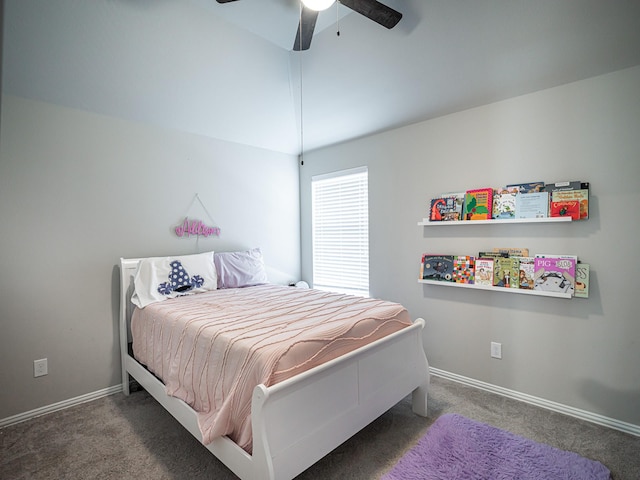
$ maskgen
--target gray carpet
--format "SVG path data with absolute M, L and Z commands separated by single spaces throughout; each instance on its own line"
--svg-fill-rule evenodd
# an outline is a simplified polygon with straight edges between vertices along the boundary
M 104 479 L 184 479 L 231 480 L 237 478 L 189 434 L 143 390 L 128 397 L 118 394 L 0 429 L 0 480 Z M 432 422 L 443 413 L 452 412 L 505 429 L 522 436 L 602 462 L 610 469 L 614 480 L 640 480 L 640 438 L 578 420 L 432 376 L 432 386 L 429 396 L 429 419 L 418 417 L 411 412 L 409 398 L 403 401 L 358 434 L 299 476 L 300 480 L 318 479 L 365 480 L 378 478 L 388 469 L 421 437 Z

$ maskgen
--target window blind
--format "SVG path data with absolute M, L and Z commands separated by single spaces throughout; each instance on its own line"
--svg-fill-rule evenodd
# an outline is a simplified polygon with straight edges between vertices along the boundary
M 368 172 L 366 167 L 325 175 L 312 177 L 312 237 L 313 259 L 313 284 L 315 288 L 365 296 L 369 296 L 369 257 L 368 234 Z

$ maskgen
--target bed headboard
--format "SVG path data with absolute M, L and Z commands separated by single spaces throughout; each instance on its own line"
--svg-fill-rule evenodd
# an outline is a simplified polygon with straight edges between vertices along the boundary
M 134 290 L 134 285 L 133 281 L 139 263 L 141 259 L 130 259 L 120 258 L 120 305 L 119 322 L 122 377 L 123 386 L 123 390 L 127 395 L 129 392 L 129 379 L 126 367 L 126 358 L 129 354 L 128 345 L 131 340 L 131 316 L 135 307 L 130 300 Z
M 134 286 L 133 281 L 136 270 L 141 259 L 128 259 L 120 258 L 120 312 L 119 316 L 120 322 L 120 339 L 121 353 L 124 360 L 124 355 L 128 353 L 128 344 L 131 340 L 131 330 L 130 325 L 131 317 L 134 307 L 130 300 L 134 290 Z

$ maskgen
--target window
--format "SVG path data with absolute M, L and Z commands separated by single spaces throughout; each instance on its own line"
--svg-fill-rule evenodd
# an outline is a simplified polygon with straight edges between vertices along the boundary
M 368 203 L 368 172 L 366 166 L 355 169 L 312 177 L 312 237 L 313 259 L 313 284 L 314 288 L 366 296 L 369 296 Z

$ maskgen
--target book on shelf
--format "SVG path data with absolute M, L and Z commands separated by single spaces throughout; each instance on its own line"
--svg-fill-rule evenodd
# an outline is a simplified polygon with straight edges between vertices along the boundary
M 464 220 L 464 204 L 466 192 L 465 191 L 459 192 L 447 192 L 440 195 L 442 197 L 451 197 L 455 199 L 457 209 L 460 213 L 460 220 Z
M 453 282 L 453 255 L 446 255 L 424 254 L 423 253 L 421 261 L 421 270 L 420 275 L 421 279 L 428 280 L 446 281 Z
M 432 199 L 430 204 L 429 221 L 455 221 L 462 220 L 464 197 L 459 197 L 452 195 L 448 196 L 443 196 Z
M 580 220 L 580 203 L 576 200 L 569 201 L 550 201 L 550 217 L 570 217 L 574 220 Z
M 454 282 L 459 283 L 474 284 L 475 257 L 471 256 L 454 256 L 453 263 L 453 278 Z
M 573 297 L 575 290 L 575 282 L 577 257 L 573 256 L 558 256 L 542 254 L 535 256 L 534 263 L 534 290 L 549 292 L 564 293 L 570 293 Z
M 535 258 L 530 256 L 521 256 L 519 257 L 514 257 L 518 259 L 519 263 L 518 288 L 523 289 L 533 289 L 534 282 L 535 266 Z
M 517 257 L 529 257 L 529 248 L 493 248 L 493 253 L 505 254 L 510 257 L 514 256 Z
M 583 263 L 578 263 L 576 266 L 575 289 L 575 297 L 584 298 L 589 298 L 589 285 L 590 265 Z
M 477 258 L 490 258 L 507 257 L 509 256 L 508 252 L 500 251 L 482 251 L 478 252 Z
M 518 288 L 519 268 L 519 262 L 517 258 L 513 257 L 500 257 L 495 259 L 494 266 L 494 277 L 493 284 L 498 287 L 513 288 Z
M 583 182 L 579 181 L 560 181 L 562 182 L 546 183 L 545 184 L 544 190 L 549 192 L 564 191 L 568 191 L 577 190 L 582 188 Z
M 517 206 L 516 203 L 517 193 L 508 191 L 505 189 L 500 189 L 493 193 L 492 219 L 511 219 L 516 218 L 516 210 Z
M 550 216 L 571 216 L 573 220 L 585 220 L 589 218 L 589 191 L 590 187 L 589 182 L 573 181 L 558 182 L 545 185 L 545 191 L 549 192 L 550 212 Z M 576 211 L 576 202 L 577 204 L 577 214 Z
M 482 188 L 480 189 L 467 190 L 465 196 L 464 211 L 465 213 L 464 220 L 488 220 L 492 218 L 493 196 L 493 188 Z
M 576 264 L 579 262 L 578 256 L 574 255 L 568 255 L 550 254 L 538 253 L 533 256 L 540 258 L 566 258 L 575 260 Z
M 494 271 L 494 258 L 475 258 L 475 272 L 474 281 L 476 285 L 482 285 L 491 286 L 493 285 Z
M 549 216 L 549 192 L 533 192 L 531 193 L 520 193 L 516 194 L 515 218 L 545 218 Z
M 543 191 L 545 187 L 545 182 L 540 181 L 538 182 L 532 182 L 506 185 L 506 189 L 510 191 L 514 191 L 514 189 L 516 193 L 526 194 L 531 193 L 537 193 Z

